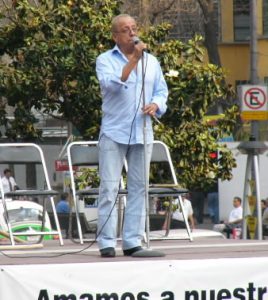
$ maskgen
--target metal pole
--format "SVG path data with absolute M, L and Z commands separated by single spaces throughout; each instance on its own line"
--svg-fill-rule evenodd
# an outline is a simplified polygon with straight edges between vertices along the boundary
M 260 193 L 259 174 L 259 167 L 258 156 L 257 154 L 253 156 L 254 169 L 255 173 L 255 177 L 256 193 L 256 201 L 257 219 L 257 236 L 258 240 L 262 240 L 262 215 L 261 204 Z
M 257 42 L 258 44 L 257 31 L 257 0 L 251 0 L 250 3 L 250 80 L 251 84 L 255 85 L 259 84 L 258 71 L 258 47 Z M 257 233 L 258 239 L 262 239 L 262 218 L 260 204 L 260 191 L 259 180 L 258 155 L 254 155 L 253 160 L 252 179 L 255 180 L 256 192 L 256 199 L 257 221 L 258 222 Z M 252 120 L 251 125 L 251 135 L 253 140 L 259 141 L 259 121 L 255 120 Z
M 251 0 L 250 3 L 250 82 L 252 85 L 257 84 L 259 83 L 258 72 L 258 62 L 257 41 L 257 0 Z M 251 133 L 255 140 L 258 141 L 259 139 L 259 125 L 258 121 L 254 120 L 251 123 Z
M 143 124 L 143 133 L 144 153 L 144 168 L 145 196 L 145 205 L 146 215 L 145 213 L 146 219 L 145 227 L 146 229 L 146 239 L 147 249 L 151 248 L 150 247 L 150 239 L 149 234 L 150 230 L 149 217 L 149 184 L 148 179 L 149 181 L 148 171 L 149 171 L 147 166 L 148 164 L 147 140 L 147 131 L 146 116 L 144 113 Z M 143 107 L 144 107 L 146 103 L 145 94 L 145 74 L 144 57 L 144 53 L 143 51 L 142 58 L 142 89 L 143 103 Z
M 243 218 L 242 233 L 242 237 L 243 239 L 247 239 L 247 222 L 246 218 L 248 214 L 248 206 L 246 202 L 246 199 L 248 195 L 249 191 L 249 181 L 251 177 L 250 174 L 251 174 L 252 162 L 252 156 L 248 154 L 247 159 L 246 169 L 244 185 L 243 200 Z
M 149 213 L 149 163 L 148 158 L 147 131 L 147 123 L 146 121 L 147 117 L 144 113 L 143 120 L 143 132 L 144 154 L 144 170 L 145 198 L 145 215 L 146 221 L 145 219 L 146 241 L 147 247 L 144 249 L 137 251 L 132 254 L 133 257 L 161 257 L 165 256 L 165 254 L 159 251 L 154 250 L 150 249 L 150 239 L 149 232 L 150 234 Z M 142 91 L 143 107 L 144 107 L 146 103 L 145 94 L 145 76 L 144 55 L 149 55 L 143 52 L 141 60 L 142 66 Z

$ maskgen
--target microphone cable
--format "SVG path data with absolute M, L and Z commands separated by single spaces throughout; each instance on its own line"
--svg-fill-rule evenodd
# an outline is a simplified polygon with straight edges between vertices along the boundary
M 93 241 L 92 241 L 86 246 L 79 250 L 70 252 L 66 252 L 52 255 L 40 255 L 22 256 L 10 255 L 6 254 L 3 250 L 0 250 L 0 253 L 4 256 L 10 258 L 21 258 L 25 259 L 30 258 L 54 258 L 61 257 L 67 255 L 75 255 L 83 253 L 85 251 L 93 246 L 97 241 L 97 239 L 103 230 L 109 219 L 118 201 L 119 191 L 120 191 L 120 187 L 119 187 L 116 195 L 114 203 L 108 216 L 106 220 L 100 229 L 101 230 L 98 230 L 96 235 Z M 127 146 L 127 150 L 125 156 L 126 159 L 129 150 L 131 138 L 132 136 L 134 123 L 136 119 L 138 111 L 141 105 L 144 88 L 145 82 L 145 78 L 148 62 L 148 54 L 146 54 L 146 63 L 145 65 L 144 74 L 142 74 L 142 86 L 141 91 L 139 96 L 138 105 L 135 111 L 134 116 L 131 122 L 131 124 L 129 138 Z M 100 137 L 99 141 L 102 138 Z M 73 200 L 76 201 L 76 199 Z M 143 54 L 144 56 L 144 51 Z

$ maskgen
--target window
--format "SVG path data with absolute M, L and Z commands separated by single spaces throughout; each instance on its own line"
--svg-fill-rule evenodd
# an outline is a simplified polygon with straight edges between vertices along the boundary
M 234 40 L 237 41 L 242 41 L 249 40 L 250 38 L 250 0 L 233 0 L 233 7 L 234 27 Z
M 263 0 L 263 34 L 264 36 L 268 36 L 268 0 Z

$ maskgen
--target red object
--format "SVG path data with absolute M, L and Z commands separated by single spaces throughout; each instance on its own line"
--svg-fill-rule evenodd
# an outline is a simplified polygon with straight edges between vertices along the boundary
M 234 228 L 233 227 L 232 232 L 233 239 L 240 239 L 241 237 L 241 228 Z
M 69 171 L 68 161 L 66 160 L 55 160 L 55 170 L 58 171 Z M 77 167 L 73 167 L 73 170 L 77 170 Z
M 211 152 L 210 154 L 209 152 L 209 157 L 213 159 L 217 159 L 217 152 Z

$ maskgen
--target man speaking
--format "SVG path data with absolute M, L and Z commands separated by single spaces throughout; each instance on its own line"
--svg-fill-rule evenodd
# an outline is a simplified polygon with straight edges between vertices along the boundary
M 115 47 L 98 56 L 96 63 L 96 69 L 101 89 L 102 99 L 102 120 L 99 141 L 99 155 L 100 189 L 98 213 L 98 230 L 97 239 L 100 252 L 102 257 L 115 257 L 117 218 L 117 212 L 115 206 L 124 159 L 126 158 L 128 166 L 127 181 L 128 196 L 125 211 L 122 236 L 122 246 L 124 255 L 129 256 L 142 249 L 141 244 L 145 228 L 145 176 L 143 134 L 143 128 L 144 118 L 146 118 L 147 138 L 146 149 L 148 153 L 148 168 L 152 150 L 153 137 L 152 120 L 154 116 L 160 117 L 166 110 L 166 104 L 168 93 L 167 86 L 158 61 L 154 56 L 146 52 L 146 45 L 137 38 L 137 26 L 135 20 L 127 14 L 122 14 L 115 17 L 112 22 L 112 36 L 115 43 Z M 143 105 L 143 94 L 144 92 L 145 105 Z M 142 58 L 145 68 L 142 67 Z

